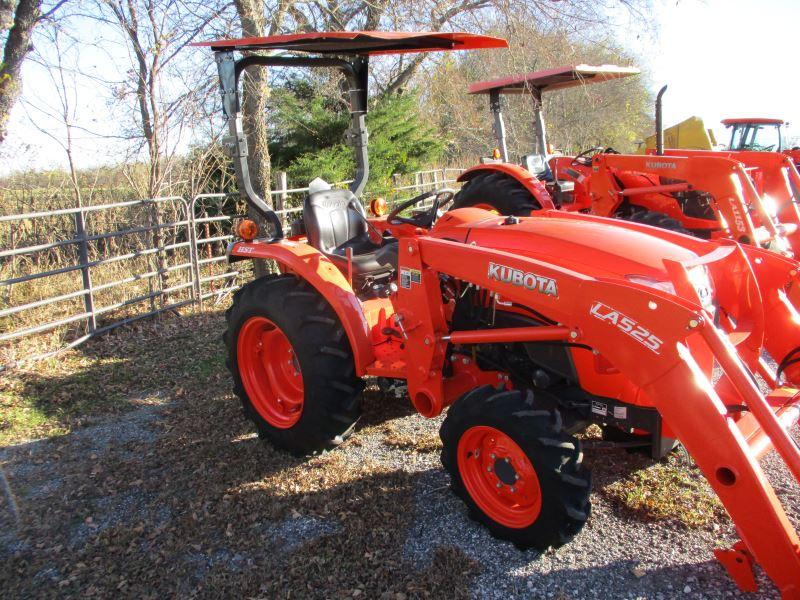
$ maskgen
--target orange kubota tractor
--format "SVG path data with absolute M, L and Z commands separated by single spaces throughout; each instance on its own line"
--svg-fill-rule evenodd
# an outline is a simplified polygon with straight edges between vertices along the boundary
M 631 69 L 610 66 L 593 68 L 578 65 L 474 84 L 469 87 L 470 93 L 488 94 L 495 119 L 495 130 L 504 160 L 497 162 L 486 162 L 465 171 L 459 178 L 464 184 L 456 198 L 453 207 L 480 206 L 494 209 L 502 214 L 529 215 L 533 209 L 554 208 L 618 218 L 707 238 L 731 238 L 740 242 L 769 248 L 790 255 L 800 255 L 800 217 L 795 190 L 799 181 L 796 170 L 786 171 L 779 165 L 769 175 L 776 193 L 766 205 L 755 180 L 757 169 L 741 163 L 739 157 L 712 152 L 688 152 L 664 157 L 661 117 L 661 98 L 667 86 L 659 92 L 656 104 L 657 138 L 656 155 L 623 155 L 610 148 L 591 148 L 575 156 L 547 157 L 547 169 L 541 168 L 541 161 L 526 160 L 524 166 L 508 163 L 500 105 L 501 93 L 531 93 L 536 107 L 541 107 L 541 92 L 631 75 Z M 542 149 L 547 147 L 540 109 L 535 122 L 538 156 L 543 157 Z M 771 168 L 776 160 L 764 157 L 760 163 Z M 588 76 L 594 68 L 599 74 L 594 80 Z
M 246 220 L 228 250 L 229 260 L 266 259 L 276 262 L 280 273 L 259 278 L 238 289 L 227 315 L 227 360 L 236 393 L 261 436 L 277 446 L 302 455 L 337 446 L 352 432 L 358 419 L 365 377 L 403 379 L 413 406 L 425 418 L 448 412 L 441 427 L 442 461 L 451 478 L 451 489 L 492 533 L 523 548 L 560 546 L 574 537 L 589 518 L 591 481 L 576 434 L 593 423 L 610 433 L 608 443 L 643 446 L 659 458 L 681 443 L 691 454 L 735 522 L 742 542 L 714 552 L 741 588 L 756 589 L 752 566 L 758 562 L 786 598 L 800 598 L 800 541 L 757 460 L 773 447 L 800 480 L 800 451 L 788 432 L 800 413 L 800 321 L 791 303 L 800 293 L 800 279 L 794 261 L 754 246 L 743 246 L 729 240 L 707 241 L 633 223 L 547 209 L 529 217 L 501 216 L 476 207 L 440 212 L 454 198 L 451 189 L 432 191 L 399 203 L 388 216 L 368 218 L 359 197 L 369 175 L 365 123 L 369 58 L 377 54 L 505 47 L 505 40 L 461 33 L 320 32 L 207 43 L 215 52 L 230 135 L 228 140 L 241 194 L 271 225 L 260 236 Z M 331 189 L 318 181 L 303 203 L 306 235 L 285 240 L 279 219 L 249 183 L 247 147 L 240 110 L 239 78 L 246 68 L 281 67 L 329 67 L 343 72 L 349 93 L 352 124 L 347 136 L 357 156 L 357 174 L 349 189 Z M 430 208 L 407 213 L 426 199 Z

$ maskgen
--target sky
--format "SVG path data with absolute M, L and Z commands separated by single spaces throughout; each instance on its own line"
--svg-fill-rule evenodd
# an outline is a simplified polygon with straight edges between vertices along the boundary
M 728 141 L 720 122 L 723 118 L 762 116 L 782 118 L 795 124 L 789 132 L 800 136 L 800 79 L 797 75 L 796 38 L 800 12 L 800 0 L 654 0 L 652 20 L 656 34 L 636 36 L 632 29 L 620 29 L 619 42 L 640 57 L 638 66 L 647 72 L 654 94 L 664 83 L 670 87 L 664 98 L 664 125 L 669 126 L 691 116 L 700 116 L 715 132 L 719 142 Z M 18 169 L 66 166 L 64 151 L 41 128 L 62 137 L 63 127 L 45 115 L 39 108 L 57 106 L 49 78 L 45 70 L 30 60 L 24 67 L 23 88 L 26 101 L 19 102 L 12 113 L 8 139 L 0 151 L 0 175 Z M 94 133 L 104 134 L 116 131 L 105 90 L 88 80 L 80 81 L 72 102 L 74 123 Z M 89 167 L 121 160 L 125 145 L 118 140 L 96 136 L 76 129 L 75 156 L 78 167 Z M 114 52 L 113 48 L 98 49 L 82 48 L 81 67 L 104 80 L 117 77 L 105 52 Z
M 800 136 L 800 79 L 797 75 L 797 38 L 800 19 L 800 0 L 667 0 L 656 4 L 653 18 L 659 29 L 656 45 L 644 40 L 622 39 L 624 43 L 643 58 L 641 66 L 649 71 L 654 93 L 665 84 L 669 86 L 664 96 L 664 126 L 669 126 L 691 116 L 702 117 L 707 127 L 714 128 L 718 143 L 725 143 L 729 139 L 719 121 L 732 117 L 777 117 L 790 122 L 790 133 Z

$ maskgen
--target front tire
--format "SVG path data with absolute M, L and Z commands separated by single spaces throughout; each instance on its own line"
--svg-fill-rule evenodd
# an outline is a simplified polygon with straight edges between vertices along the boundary
M 318 292 L 305 282 L 291 275 L 262 277 L 244 286 L 235 294 L 233 304 L 226 314 L 228 329 L 224 337 L 227 348 L 227 365 L 233 377 L 235 394 L 241 399 L 246 417 L 253 421 L 260 436 L 279 448 L 303 455 L 334 447 L 339 444 L 351 433 L 360 414 L 360 394 L 364 386 L 362 380 L 355 376 L 353 355 L 346 335 L 332 308 Z
M 477 207 L 492 210 L 504 216 L 530 216 L 532 211 L 541 209 L 541 205 L 534 197 L 519 181 L 504 173 L 492 172 L 488 173 L 480 173 L 469 179 L 455 195 L 451 209 L 470 207 Z
M 533 547 L 541 551 L 567 543 L 580 531 L 589 516 L 591 479 L 589 471 L 582 466 L 582 454 L 579 441 L 562 430 L 561 417 L 557 410 L 548 410 L 535 407 L 532 392 L 496 390 L 489 385 L 468 392 L 451 407 L 439 433 L 443 443 L 442 464 L 451 476 L 451 489 L 467 506 L 471 518 L 485 525 L 495 537 L 511 541 L 521 549 Z

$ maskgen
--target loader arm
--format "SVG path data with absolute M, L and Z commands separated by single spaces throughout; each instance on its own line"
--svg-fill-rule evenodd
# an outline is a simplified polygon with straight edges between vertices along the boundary
M 796 258 L 800 255 L 800 176 L 792 159 L 784 154 L 767 152 L 739 151 L 712 151 L 673 149 L 667 149 L 664 155 L 693 157 L 697 156 L 724 157 L 741 162 L 750 173 L 756 172 L 760 180 L 762 203 L 767 196 L 774 202 L 776 211 L 770 220 L 774 220 L 777 229 L 787 241 L 787 245 Z

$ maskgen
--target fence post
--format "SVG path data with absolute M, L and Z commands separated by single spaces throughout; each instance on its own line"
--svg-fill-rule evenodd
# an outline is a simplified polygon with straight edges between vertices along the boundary
M 194 305 L 202 311 L 201 275 L 199 265 L 196 230 L 195 215 L 196 204 L 201 196 L 196 196 L 186 205 L 187 215 L 187 223 L 189 246 L 189 251 L 193 285 L 192 290 L 194 297 Z
M 85 312 L 89 313 L 87 320 L 88 334 L 93 334 L 96 328 L 96 318 L 94 312 L 93 293 L 88 254 L 88 243 L 85 228 L 84 214 L 81 209 L 74 214 L 76 238 L 79 240 L 78 252 L 81 268 L 83 288 L 85 292 L 83 295 L 84 300 Z
M 288 177 L 286 171 L 279 171 L 277 174 L 277 191 L 280 192 L 277 196 L 275 202 L 275 207 L 277 211 L 285 210 L 288 197 L 286 190 L 288 190 Z M 280 214 L 280 220 L 282 227 L 286 227 L 287 222 L 285 214 Z
M 154 199 L 149 199 L 145 202 L 149 203 L 148 218 L 150 222 L 152 248 L 156 249 L 155 258 L 155 267 L 157 272 L 158 292 L 162 292 L 157 295 L 160 305 L 164 307 L 165 301 L 163 290 L 167 288 L 168 284 L 166 268 L 166 261 L 164 257 L 163 244 L 163 238 L 160 225 L 160 220 L 158 212 L 158 202 Z M 151 298 L 151 310 L 155 310 L 155 300 L 156 296 Z

